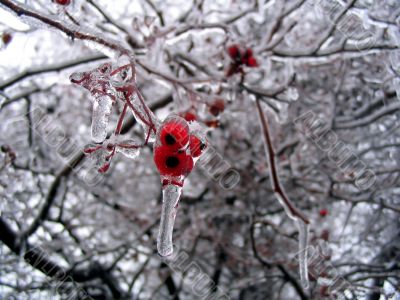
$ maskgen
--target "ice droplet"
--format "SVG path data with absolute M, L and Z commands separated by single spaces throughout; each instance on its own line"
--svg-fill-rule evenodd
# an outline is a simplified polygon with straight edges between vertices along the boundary
M 107 96 L 103 96 L 97 98 L 93 105 L 92 122 L 92 140 L 97 143 L 101 143 L 106 139 L 107 135 L 107 128 L 112 105 L 112 100 Z
M 171 184 L 168 185 L 163 188 L 163 201 L 162 208 L 160 225 L 159 230 L 157 241 L 157 245 L 158 253 L 162 256 L 170 256 L 173 252 L 173 246 L 172 239 L 174 224 L 176 216 L 178 205 L 179 199 L 181 194 L 182 188 Z
M 308 256 L 307 258 L 308 252 L 307 254 L 308 243 L 309 225 L 299 218 L 297 218 L 297 224 L 299 232 L 299 254 L 298 258 L 299 262 L 299 268 L 301 283 L 304 289 L 308 289 L 309 287 L 308 268 Z

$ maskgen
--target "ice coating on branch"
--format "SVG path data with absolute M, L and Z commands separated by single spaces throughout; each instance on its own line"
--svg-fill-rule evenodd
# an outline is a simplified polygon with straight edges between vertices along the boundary
M 18 18 L 19 20 L 33 28 L 41 28 L 56 31 L 52 26 L 48 25 L 34 17 L 26 15 L 27 14 L 17 14 L 15 10 L 10 8 L 7 4 L 0 3 L 0 8 L 3 9 L 7 11 Z M 24 2 L 18 2 L 18 7 L 24 11 L 28 11 L 32 14 L 39 15 L 45 18 L 47 18 L 51 19 L 55 22 L 57 22 L 61 23 L 62 21 L 58 16 L 46 14 L 38 10 L 31 6 L 24 4 L 25 0 Z M 57 33 L 60 33 L 59 29 Z
M 89 156 L 89 157 L 94 163 L 97 168 L 102 168 L 107 162 L 106 158 L 108 153 L 107 152 L 103 150 L 102 146 L 97 144 L 89 144 L 84 147 L 84 153 Z
M 281 195 L 277 193 L 275 193 L 275 195 L 279 202 L 283 207 L 287 216 L 292 219 L 292 220 L 297 221 L 298 217 L 295 215 L 293 213 L 290 208 L 286 205 L 285 201 L 283 200 Z
M 113 58 L 118 56 L 121 52 L 126 51 L 123 47 L 120 47 L 121 41 L 111 39 L 107 37 L 100 31 L 93 27 L 87 27 L 82 23 L 78 25 L 71 21 L 70 14 L 71 16 L 71 11 L 69 11 L 69 16 L 65 18 L 66 7 L 62 7 L 62 9 L 58 9 L 57 13 L 49 14 L 38 10 L 33 7 L 24 4 L 25 1 L 17 1 L 18 5 L 18 11 L 14 7 L 15 3 L 7 4 L 8 1 L 4 3 L 0 3 L 0 8 L 5 10 L 16 16 L 19 20 L 33 28 L 41 28 L 53 31 L 59 34 L 66 34 L 71 37 L 71 32 L 75 32 L 80 33 L 73 36 L 74 40 L 83 40 L 83 43 L 90 48 L 101 52 L 107 56 Z M 79 5 L 77 4 L 69 6 L 72 7 L 76 7 Z
M 111 74 L 111 84 L 115 87 L 122 87 L 130 83 L 134 83 L 136 79 L 135 77 L 136 75 L 135 67 L 134 63 L 134 59 L 125 55 L 124 55 L 118 58 L 113 67 L 113 71 Z
M 299 218 L 298 217 L 296 221 L 299 232 L 299 257 L 298 255 L 299 267 L 300 277 L 302 286 L 305 290 L 309 288 L 308 267 L 308 256 L 307 258 L 308 252 L 307 254 L 308 245 L 309 225 Z
M 136 73 L 134 59 L 125 55 L 119 58 L 112 71 L 110 79 L 111 84 L 117 93 L 117 97 L 128 104 L 131 111 L 136 120 L 143 127 L 146 142 L 154 142 L 156 133 L 157 119 L 146 104 L 144 98 L 141 94 L 136 85 Z
M 119 135 L 112 135 L 109 139 L 105 140 L 102 144 L 90 144 L 85 147 L 83 151 L 88 156 L 93 160 L 94 160 L 99 172 L 102 173 L 106 172 L 109 169 L 112 159 L 116 153 L 120 153 L 128 158 L 133 159 L 137 158 L 140 153 L 140 149 L 143 145 L 136 141 L 132 139 L 122 140 Z
M 151 143 L 155 142 L 156 138 L 156 132 L 155 128 L 157 127 L 158 120 L 150 109 L 148 109 L 147 105 L 142 105 L 144 104 L 144 100 L 142 96 L 138 90 L 137 93 L 132 95 L 130 100 L 134 109 L 131 109 L 131 111 L 138 123 L 143 128 L 144 136 L 147 142 Z
M 85 72 L 76 72 L 71 74 L 70 78 L 71 82 L 79 85 L 83 87 L 89 91 L 92 96 L 96 98 L 100 96 L 107 95 L 112 98 L 114 98 L 114 91 L 111 84 L 109 79 L 112 68 L 112 65 L 109 63 L 105 63 L 92 70 Z
M 182 188 L 171 184 L 164 187 L 163 192 L 163 200 L 162 207 L 161 218 L 158 236 L 157 241 L 157 245 L 158 253 L 162 256 L 170 256 L 173 252 L 173 245 L 172 238 L 174 225 L 177 212 L 178 204 L 182 189 Z
M 81 86 L 89 91 L 94 98 L 93 118 L 92 126 L 93 140 L 99 143 L 103 141 L 105 137 L 104 129 L 106 125 L 112 104 L 117 101 L 124 103 L 144 130 L 145 144 L 155 141 L 157 119 L 147 105 L 143 97 L 137 88 L 135 78 L 135 67 L 133 57 L 124 55 L 119 57 L 118 61 L 114 64 L 110 63 L 103 63 L 96 68 L 85 72 L 79 72 L 73 73 L 70 77 L 71 82 Z
M 290 218 L 295 221 L 299 231 L 299 249 L 298 253 L 299 253 L 298 259 L 299 263 L 299 270 L 301 282 L 303 288 L 308 289 L 309 285 L 308 272 L 307 253 L 308 243 L 308 239 L 309 225 L 305 223 L 302 219 L 295 215 L 282 198 L 280 194 L 274 193 L 280 203 L 284 208 L 286 214 Z
M 116 150 L 117 152 L 122 154 L 128 158 L 133 159 L 137 158 L 140 153 L 140 147 L 137 145 L 139 145 L 137 141 L 130 139 L 132 140 L 126 140 L 119 142 L 116 146 Z
M 107 135 L 107 128 L 111 111 L 111 109 L 113 102 L 108 96 L 104 96 L 97 98 L 93 105 L 92 122 L 91 128 L 92 136 L 92 140 L 96 143 L 101 143 L 106 139 Z
M 158 120 L 147 105 L 136 84 L 136 72 L 133 57 L 122 56 L 119 60 L 115 68 L 111 74 L 113 79 L 111 82 L 117 93 L 118 99 L 120 99 L 128 104 L 131 111 L 137 122 L 142 126 L 145 138 L 145 143 L 151 142 L 155 142 L 156 129 Z
M 99 41 L 88 40 L 84 40 L 83 43 L 89 48 L 98 51 L 111 58 L 115 57 L 117 56 L 119 51 L 115 49 L 111 49 L 111 48 L 98 42 Z M 101 36 L 102 40 L 105 41 L 110 44 L 118 44 L 118 41 L 109 39 L 104 36 L 102 36 L 100 32 L 97 32 L 92 29 L 88 29 L 84 30 L 80 29 L 81 32 L 85 32 L 89 35 L 97 36 Z M 75 26 L 71 26 L 72 28 Z

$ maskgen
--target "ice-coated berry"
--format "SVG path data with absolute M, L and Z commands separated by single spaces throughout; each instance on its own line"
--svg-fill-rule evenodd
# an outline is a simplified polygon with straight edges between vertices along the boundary
M 161 127 L 160 132 L 159 138 L 162 145 L 170 147 L 173 150 L 177 150 L 181 149 L 186 146 L 189 141 L 189 128 L 187 122 L 183 118 L 179 117 L 175 117 L 165 121 Z
M 176 152 L 172 150 L 167 146 L 158 146 L 154 151 L 154 161 L 158 170 L 161 175 L 168 176 L 186 176 L 190 173 L 193 168 L 193 160 L 191 156 L 186 154 L 184 151 L 180 151 Z
M 206 148 L 206 144 L 201 141 L 197 136 L 193 135 L 191 135 L 190 138 L 190 152 L 193 158 L 194 157 L 199 157 L 202 153 L 205 148 Z

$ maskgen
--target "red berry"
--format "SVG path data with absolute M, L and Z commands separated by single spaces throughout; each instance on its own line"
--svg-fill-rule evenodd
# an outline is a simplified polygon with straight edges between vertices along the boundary
M 54 0 L 54 2 L 60 5 L 62 5 L 66 6 L 70 4 L 71 2 L 71 0 Z
M 187 123 L 184 119 L 175 117 L 172 119 L 165 121 L 161 128 L 159 137 L 162 145 L 170 147 L 171 150 L 177 150 L 182 148 L 186 146 L 189 141 L 189 128 Z
M 243 55 L 242 55 L 240 63 L 242 64 L 246 64 L 247 66 L 248 60 L 249 58 L 253 56 L 253 53 L 251 49 L 249 48 L 245 50 Z
M 194 157 L 199 157 L 202 153 L 205 148 L 206 148 L 206 144 L 202 142 L 199 138 L 193 135 L 191 135 L 190 138 L 190 152 L 193 158 Z
M 319 211 L 319 215 L 322 217 L 324 217 L 328 214 L 328 210 L 326 209 L 322 209 Z
M 197 117 L 195 113 L 189 111 L 183 114 L 183 118 L 188 122 L 196 121 L 197 119 Z
M 240 60 L 241 54 L 240 55 L 240 50 L 238 45 L 235 44 L 230 46 L 227 49 L 227 51 L 231 59 L 235 61 Z
M 250 67 L 258 67 L 258 63 L 256 59 L 255 58 L 251 56 L 247 61 L 246 65 Z
M 244 57 L 248 58 L 253 56 L 253 50 L 251 48 L 247 48 L 245 52 Z
M 8 45 L 11 41 L 12 39 L 12 35 L 9 33 L 5 32 L 5 34 L 4 32 L 2 36 L 2 40 L 4 44 L 4 45 Z
M 251 48 L 247 48 L 243 56 L 242 55 L 241 63 L 246 65 L 250 67 L 257 67 L 258 65 L 258 63 L 256 59 L 254 58 L 252 49 Z
M 213 104 L 211 104 L 210 108 L 209 106 L 209 110 L 212 115 L 217 116 L 222 112 L 224 111 L 225 107 L 224 101 L 221 99 L 216 99 Z
M 154 154 L 154 161 L 158 170 L 161 175 L 170 176 L 184 176 L 188 175 L 191 171 L 193 167 L 193 160 L 191 156 L 187 155 L 184 151 L 180 152 L 174 152 L 170 147 L 166 146 L 160 146 L 155 149 Z
M 219 120 L 211 120 L 203 122 L 206 123 L 204 124 L 211 128 L 216 128 L 220 126 L 220 124 Z

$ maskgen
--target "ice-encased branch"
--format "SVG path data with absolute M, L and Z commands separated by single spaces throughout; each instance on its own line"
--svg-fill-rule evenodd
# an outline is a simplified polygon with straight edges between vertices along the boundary
M 299 237 L 298 235 L 299 243 L 299 252 L 298 256 L 299 268 L 301 283 L 304 289 L 308 289 L 309 288 L 308 265 L 307 266 L 308 260 L 308 242 L 309 228 L 309 224 L 304 223 L 301 219 L 296 220 L 299 232 Z
M 129 55 L 130 51 L 121 46 L 117 41 L 113 41 L 105 37 L 101 37 L 99 33 L 82 32 L 78 26 L 68 25 L 65 24 L 55 16 L 51 16 L 43 14 L 24 4 L 9 0 L 0 0 L 0 7 L 3 8 L 17 16 L 22 21 L 35 27 L 46 26 L 61 31 L 71 38 L 84 41 L 87 43 L 92 43 L 88 46 L 93 46 L 110 57 L 110 51 L 115 52 L 120 55 Z
M 277 170 L 275 156 L 275 152 L 272 145 L 268 124 L 261 107 L 259 99 L 257 99 L 256 104 L 259 115 L 262 130 L 264 138 L 264 145 L 266 150 L 266 154 L 269 165 L 271 182 L 276 197 L 283 207 L 286 213 L 292 220 L 296 221 L 299 231 L 299 268 L 301 280 L 303 288 L 307 289 L 309 285 L 308 278 L 307 253 L 306 251 L 308 243 L 308 234 L 309 220 L 301 211 L 297 209 L 287 196 L 280 182 Z

